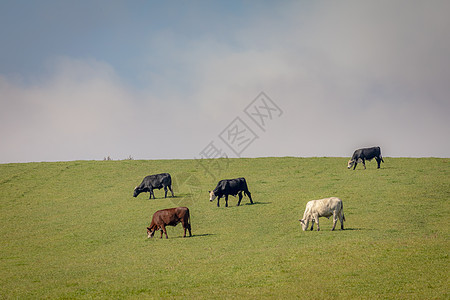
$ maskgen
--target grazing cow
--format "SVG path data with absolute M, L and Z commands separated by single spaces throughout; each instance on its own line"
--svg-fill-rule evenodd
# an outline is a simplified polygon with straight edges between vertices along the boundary
M 165 198 L 167 198 L 167 187 L 171 192 L 174 198 L 174 194 L 172 190 L 172 183 L 170 174 L 166 173 L 161 174 L 153 175 L 146 176 L 143 180 L 141 184 L 134 189 L 133 197 L 137 197 L 140 193 L 145 192 L 149 192 L 150 194 L 149 200 L 153 196 L 155 200 L 155 196 L 153 190 L 158 189 L 164 188 L 165 194 Z
M 210 201 L 213 201 L 217 196 L 217 205 L 219 208 L 219 201 L 221 197 L 225 196 L 225 207 L 228 207 L 228 196 L 230 195 L 234 196 L 239 195 L 239 199 L 237 205 L 238 207 L 242 199 L 242 191 L 249 197 L 251 205 L 253 202 L 251 197 L 251 193 L 249 192 L 245 178 L 238 178 L 236 179 L 227 179 L 219 181 L 216 187 L 213 191 L 209 191 L 210 195 Z
M 175 226 L 181 222 L 184 229 L 184 233 L 183 237 L 186 237 L 186 230 L 190 231 L 189 232 L 189 236 L 192 236 L 191 231 L 190 216 L 188 207 L 179 207 L 173 208 L 160 210 L 156 211 L 153 215 L 151 223 L 149 227 L 147 227 L 147 237 L 151 239 L 154 235 L 155 231 L 159 229 L 161 232 L 161 239 L 164 233 L 167 240 L 168 236 L 166 230 L 166 226 Z
M 311 229 L 312 232 L 315 221 L 317 224 L 317 231 L 321 230 L 320 229 L 319 224 L 319 217 L 328 217 L 333 216 L 333 224 L 332 231 L 334 230 L 337 223 L 338 217 L 341 224 L 341 230 L 344 230 L 343 221 L 345 221 L 345 218 L 343 210 L 343 204 L 341 199 L 334 197 L 330 197 L 332 198 L 328 198 L 317 200 L 312 200 L 307 203 L 305 211 L 303 217 L 300 221 L 302 226 L 303 231 L 307 230 L 310 221 L 312 222 Z
M 356 167 L 358 163 L 358 162 L 362 162 L 364 169 L 366 169 L 365 162 L 365 160 L 371 161 L 374 157 L 377 162 L 378 166 L 378 170 L 380 167 L 380 163 L 384 161 L 381 155 L 381 151 L 380 147 L 372 147 L 370 148 L 364 148 L 355 150 L 352 157 L 348 162 L 348 169 L 350 169 L 354 165 L 353 169 L 354 171 Z

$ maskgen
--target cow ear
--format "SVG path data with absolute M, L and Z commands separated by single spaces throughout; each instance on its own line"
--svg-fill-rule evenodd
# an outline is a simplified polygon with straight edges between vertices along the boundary
M 208 191 L 208 193 L 211 193 L 211 191 Z

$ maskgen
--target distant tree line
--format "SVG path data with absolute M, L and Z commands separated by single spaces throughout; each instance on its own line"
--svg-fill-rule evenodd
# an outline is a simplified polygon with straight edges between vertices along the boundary
M 113 160 L 108 154 L 108 156 L 103 158 L 103 161 L 111 161 Z M 122 160 L 134 160 L 134 158 L 130 155 L 126 158 Z

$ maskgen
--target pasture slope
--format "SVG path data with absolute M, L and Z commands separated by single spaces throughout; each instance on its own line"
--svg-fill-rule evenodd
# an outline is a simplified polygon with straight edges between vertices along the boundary
M 235 298 L 264 299 L 272 298 L 357 299 L 387 298 L 392 299 L 449 299 L 450 160 L 446 158 L 387 158 L 378 171 L 375 162 L 367 163 L 367 170 L 346 170 L 347 158 L 285 158 L 231 159 L 227 161 L 209 162 L 214 173 L 222 172 L 217 178 L 246 177 L 255 205 L 248 205 L 248 198 L 244 198 L 240 207 L 236 207 L 237 199 L 230 196 L 230 207 L 209 202 L 208 191 L 215 187 L 216 182 L 193 160 L 129 161 L 81 161 L 50 163 L 0 164 L 0 299 L 20 298 L 165 298 L 224 299 Z M 302 232 L 298 220 L 302 215 L 307 201 L 335 195 L 343 200 L 347 230 L 330 232 L 332 220 L 321 219 L 321 232 Z M 176 206 L 189 206 L 194 237 L 182 239 L 182 225 L 168 228 L 169 240 L 147 239 L 145 231 L 155 210 Z M 169 172 L 172 176 L 176 198 L 163 199 L 163 190 L 155 190 L 156 200 L 148 200 L 148 193 L 132 198 L 133 189 L 146 175 Z

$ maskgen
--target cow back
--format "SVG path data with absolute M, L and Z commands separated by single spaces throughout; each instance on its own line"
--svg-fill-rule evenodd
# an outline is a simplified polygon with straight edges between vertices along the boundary
M 165 186 L 171 186 L 171 177 L 169 173 L 160 173 L 162 174 L 150 175 L 145 177 L 139 187 L 141 189 L 146 189 L 150 188 L 159 189 Z
M 245 178 L 241 178 L 231 179 L 227 179 L 219 181 L 216 187 L 213 191 L 215 195 L 219 196 L 226 195 L 237 195 L 239 191 L 248 191 L 247 183 L 246 182 Z
M 358 149 L 353 153 L 352 159 L 356 160 L 360 158 L 369 159 L 369 160 L 375 157 L 380 157 L 381 153 L 381 150 L 379 146 L 375 146 L 377 147 L 364 148 Z
M 152 223 L 159 227 L 163 224 L 165 225 L 174 226 L 178 224 L 181 220 L 189 217 L 189 209 L 186 207 L 178 207 L 176 208 L 171 208 L 167 209 L 159 210 L 153 214 Z

